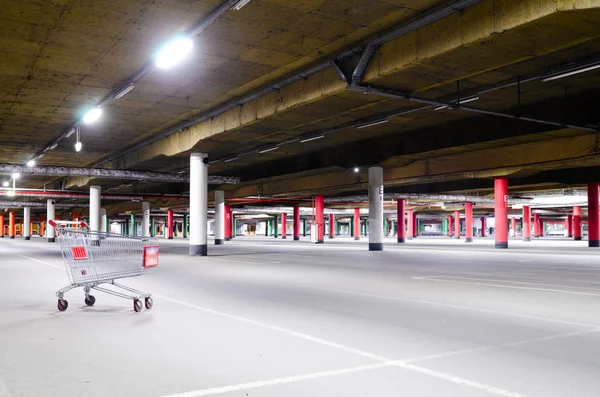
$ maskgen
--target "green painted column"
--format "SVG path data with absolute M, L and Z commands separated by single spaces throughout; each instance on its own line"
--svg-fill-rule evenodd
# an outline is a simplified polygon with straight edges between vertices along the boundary
M 303 237 L 306 237 L 307 235 L 307 226 L 306 228 L 307 224 L 306 219 L 303 219 Z
M 135 235 L 135 216 L 134 214 L 130 214 L 130 217 L 128 229 L 128 234 L 131 235 Z
M 125 232 L 124 227 L 124 223 L 120 223 L 120 232 L 122 235 L 126 233 L 123 232 Z
M 349 224 L 350 234 L 351 237 L 354 236 L 354 222 L 351 221 Z
M 384 218 L 384 226 L 383 224 L 384 230 L 384 236 L 388 236 L 389 234 L 389 220 L 388 218 Z
M 173 233 L 174 237 L 177 237 L 178 235 L 178 225 L 176 221 L 174 219 L 173 224 Z
M 335 235 L 338 236 L 340 235 L 340 228 L 339 221 L 335 220 Z
M 237 233 L 237 221 L 235 215 L 234 216 L 232 212 L 232 217 L 231 215 L 232 221 L 232 233 L 231 237 L 232 239 L 236 237 Z
M 110 225 L 110 221 L 107 215 L 106 217 L 106 231 L 107 235 L 111 233 Z
M 278 218 L 276 215 L 273 220 L 273 232 L 274 238 L 278 238 Z
M 157 229 L 156 228 L 156 224 L 155 217 L 151 217 L 151 237 L 155 237 Z
M 189 215 L 185 214 L 183 220 L 182 230 L 183 236 L 184 239 L 188 237 L 188 216 Z

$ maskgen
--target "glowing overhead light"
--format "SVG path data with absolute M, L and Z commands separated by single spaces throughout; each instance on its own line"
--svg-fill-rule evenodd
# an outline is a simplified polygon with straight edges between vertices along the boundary
M 269 148 L 259 151 L 260 155 L 261 154 L 276 150 L 279 148 L 276 146 L 274 147 Z
M 226 160 L 223 161 L 226 163 L 238 160 L 240 158 L 238 157 L 232 157 L 234 158 L 230 158 Z
M 156 66 L 161 69 L 167 69 L 171 68 L 182 61 L 193 49 L 193 42 L 190 38 L 184 37 L 178 37 L 166 43 L 158 53 L 155 60 Z
M 80 142 L 76 142 L 75 147 L 75 151 L 77 152 L 81 151 L 82 147 L 82 143 Z
M 9 186 L 9 182 L 8 181 L 4 181 L 3 184 L 4 187 L 8 187 Z
M 384 119 L 382 119 L 364 123 L 360 124 L 359 124 L 355 127 L 358 129 L 367 128 L 369 127 L 378 125 L 388 123 L 389 120 L 386 118 Z
M 470 96 L 472 97 L 467 97 L 463 99 L 460 100 L 460 104 L 462 104 L 479 100 L 479 97 L 477 96 Z M 434 107 L 433 109 L 437 111 L 438 110 L 446 109 L 450 107 L 445 105 L 443 106 Z M 454 101 L 453 104 L 456 104 L 456 101 Z
M 84 115 L 83 120 L 84 123 L 89 124 L 96 122 L 101 116 L 102 114 L 102 109 L 100 108 L 95 108 L 90 110 Z
M 118 100 L 119 99 L 120 99 L 128 93 L 135 88 L 135 85 L 132 83 L 130 83 L 127 85 L 122 89 L 114 95 L 114 99 Z
M 76 138 L 75 151 L 78 152 L 82 149 L 82 144 L 80 140 L 80 129 L 78 125 L 76 127 Z
M 76 127 L 74 127 L 70 129 L 65 136 L 65 138 L 68 138 L 73 135 L 73 134 L 76 130 Z
M 543 82 L 547 82 L 578 74 L 600 68 L 600 62 L 596 62 L 598 63 L 589 64 L 581 67 L 568 70 L 551 75 L 542 79 Z
M 13 173 L 11 176 L 13 180 L 19 179 L 20 175 L 19 173 Z
M 237 11 L 238 11 L 243 7 L 248 4 L 251 0 L 240 0 L 232 6 L 233 9 Z
M 31 167 L 35 166 L 36 162 L 34 159 L 29 159 L 31 160 L 27 161 L 26 165 L 29 167 Z
M 355 173 L 359 173 L 360 169 L 357 167 L 355 167 L 354 170 Z
M 299 141 L 302 143 L 304 143 L 320 139 L 324 138 L 324 135 L 318 135 L 320 136 L 316 136 L 308 138 Z
M 48 150 L 52 150 L 56 148 L 58 145 L 58 143 L 55 143 L 49 147 Z

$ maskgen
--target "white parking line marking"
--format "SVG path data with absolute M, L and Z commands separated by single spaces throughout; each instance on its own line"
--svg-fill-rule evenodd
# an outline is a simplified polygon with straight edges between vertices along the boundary
M 46 262 L 29 257 L 23 255 L 19 255 L 22 257 L 30 260 L 36 262 L 52 267 L 57 269 L 62 270 L 66 268 L 62 267 Z
M 507 397 L 525 397 L 523 395 L 473 381 L 448 374 L 421 367 L 401 361 L 397 361 L 358 349 L 333 342 L 300 332 L 294 331 L 283 327 L 272 325 L 241 316 L 223 312 L 174 299 L 163 296 L 155 295 L 161 299 L 193 309 L 242 322 L 285 334 L 350 353 L 382 362 L 384 364 L 389 364 L 393 362 L 394 366 L 424 374 L 453 383 L 467 386 L 494 394 Z M 193 394 L 195 392 L 188 392 L 192 394 L 184 394 L 166 396 L 164 397 L 182 396 L 189 397 L 202 396 L 208 394 Z M 196 393 L 203 392 L 201 390 Z
M 588 324 L 549 318 L 526 315 L 515 313 L 465 306 L 455 305 L 423 300 L 393 296 L 373 294 L 337 289 L 327 288 L 309 285 L 302 285 L 302 287 L 347 294 L 383 299 L 396 300 L 400 301 L 430 305 L 451 308 L 461 310 L 482 312 L 486 313 L 509 316 L 533 320 L 537 320 L 562 324 L 586 327 L 596 328 L 600 327 L 599 325 Z

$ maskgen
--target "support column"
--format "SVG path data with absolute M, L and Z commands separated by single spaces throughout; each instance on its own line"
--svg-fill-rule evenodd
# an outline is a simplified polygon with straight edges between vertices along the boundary
M 47 241 L 52 243 L 55 242 L 55 228 L 47 221 L 51 220 L 55 220 L 55 203 L 53 199 L 48 199 L 47 202 L 46 233 Z
M 531 241 L 531 211 L 530 206 L 523 206 L 523 241 Z
M 10 239 L 14 239 L 15 237 L 15 232 L 16 228 L 15 223 L 15 216 L 14 212 L 9 212 L 9 237 Z
M 24 233 L 22 231 L 22 235 L 23 235 L 25 240 L 30 240 L 31 238 L 31 210 L 29 207 L 25 207 L 24 210 L 24 219 L 23 223 Z
M 173 239 L 174 237 L 174 219 L 173 210 L 167 210 L 166 225 L 166 236 L 164 236 L 168 239 Z M 190 207 L 191 205 L 191 198 L 190 200 Z
M 189 255 L 193 256 L 208 256 L 207 237 L 207 207 L 208 175 L 208 155 L 204 153 L 192 153 L 190 156 L 190 209 L 189 213 L 190 219 Z M 172 211 L 171 213 L 171 227 L 172 225 Z
M 507 210 L 508 184 L 507 177 L 499 177 L 495 179 L 494 185 L 495 203 L 494 207 L 495 211 L 495 248 L 504 249 L 508 248 L 508 219 Z
M 413 216 L 413 210 L 408 208 L 407 213 L 407 224 L 406 228 L 407 230 L 406 235 L 406 239 L 408 240 L 412 240 L 413 238 L 414 229 L 413 224 L 414 217 Z
M 315 202 L 316 220 L 318 232 L 317 233 L 317 243 L 324 243 L 324 196 L 320 195 L 315 197 Z
M 569 238 L 573 237 L 573 217 L 572 215 L 568 215 L 567 218 L 567 237 L 569 237 Z
M 188 214 L 184 214 L 184 215 L 182 223 L 182 236 L 184 239 L 188 238 L 189 232 L 189 216 Z
M 157 228 L 156 221 L 155 217 L 151 217 L 151 237 L 155 237 L 157 233 Z
M 109 234 L 110 230 L 109 225 L 109 221 L 107 216 L 107 212 L 105 208 L 101 208 L 100 211 L 100 232 L 102 233 Z
M 454 235 L 455 239 L 460 239 L 460 211 L 454 211 Z
M 296 205 L 293 209 L 293 240 L 295 241 L 299 241 L 300 239 L 300 208 Z
M 90 204 L 89 211 L 89 227 L 91 232 L 100 233 L 100 211 L 101 201 L 100 197 L 101 191 L 101 186 L 90 186 L 90 190 L 89 203 Z
M 5 220 L 4 215 L 0 215 L 0 238 L 4 238 L 5 232 Z
M 452 215 L 448 215 L 448 237 L 452 237 L 453 235 L 453 219 Z
M 231 233 L 231 239 L 234 239 L 237 235 L 237 222 L 236 218 L 231 209 L 230 208 L 231 227 L 232 232 Z
M 282 233 L 282 239 L 287 239 L 287 213 L 282 213 L 281 216 L 281 226 L 282 230 L 281 235 Z
M 534 213 L 534 238 L 539 238 L 540 236 L 540 226 L 539 217 L 539 213 Z
M 406 237 L 405 228 L 405 199 L 398 199 L 397 204 L 397 243 L 405 243 L 405 235 Z
M 465 237 L 465 242 L 469 243 L 473 241 L 473 211 L 472 207 L 473 207 L 471 202 L 466 202 L 465 205 L 465 233 L 466 239 Z
M 330 214 L 329 217 L 329 238 L 332 239 L 334 238 L 335 234 L 335 216 L 334 214 Z
M 150 203 L 148 202 L 142 202 L 142 231 L 141 236 L 144 238 L 149 238 L 150 236 Z
M 384 194 L 383 173 L 383 168 L 379 167 L 371 167 L 369 170 L 368 182 L 369 186 L 369 251 L 379 251 L 383 250 L 383 231 L 382 227 L 383 221 L 383 198 Z
M 511 220 L 511 228 L 510 235 L 511 237 L 515 237 L 516 235 L 516 219 L 515 217 L 511 217 L 510 222 Z
M 231 208 L 228 204 L 224 204 L 224 210 L 223 208 L 224 214 L 224 241 L 231 241 L 232 229 Z
M 307 236 L 306 219 L 303 219 L 302 224 L 303 222 L 303 237 L 306 237 Z
M 413 238 L 414 238 L 418 237 L 419 233 L 417 216 L 416 211 L 415 213 L 413 209 L 413 215 L 412 213 L 413 220 L 412 224 L 413 228 Z
M 135 214 L 131 213 L 130 215 L 129 228 L 129 235 L 137 236 L 137 230 L 136 225 Z
M 274 238 L 278 238 L 279 233 L 278 230 L 278 218 L 276 215 L 273 220 L 273 234 Z
M 599 213 L 598 183 L 592 183 L 588 185 L 588 247 L 600 247 L 600 236 Z
M 573 208 L 573 232 L 574 240 L 578 241 L 582 239 L 581 234 L 581 208 L 582 207 L 576 206 L 574 207 Z
M 360 211 L 359 207 L 354 209 L 353 222 L 353 236 L 356 241 L 360 240 L 361 227 L 360 216 Z
M 224 201 L 224 191 L 214 191 L 215 209 L 214 238 L 215 245 L 223 245 L 226 237 L 225 229 L 226 230 L 227 217 L 225 213 L 226 207 Z
M 482 237 L 485 237 L 486 235 L 486 227 L 487 229 L 486 222 L 486 218 L 484 217 L 481 218 L 482 230 Z

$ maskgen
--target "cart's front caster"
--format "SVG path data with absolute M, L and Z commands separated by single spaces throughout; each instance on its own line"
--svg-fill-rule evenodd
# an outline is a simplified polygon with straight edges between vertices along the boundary
M 59 299 L 58 302 L 57 306 L 59 311 L 63 311 L 67 310 L 68 306 L 68 301 L 63 299 Z
M 147 297 L 146 299 L 145 297 L 145 306 L 148 310 L 152 309 L 153 305 L 153 299 L 151 297 Z
M 93 295 L 89 295 L 85 297 L 85 304 L 90 307 L 94 305 L 96 301 L 96 299 Z
M 139 312 L 141 311 L 143 307 L 142 306 L 142 302 L 140 300 L 136 299 L 134 299 L 133 304 L 135 312 Z

